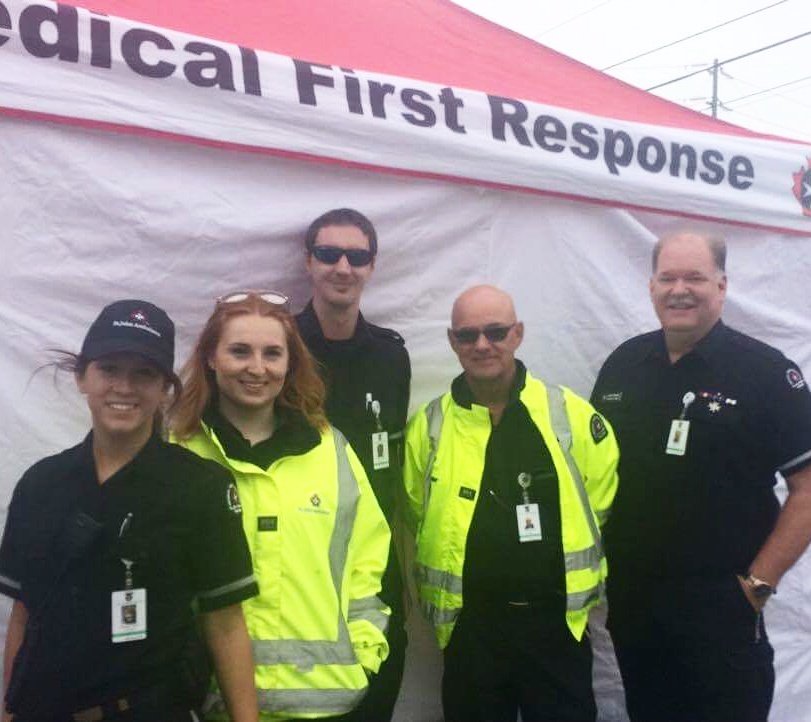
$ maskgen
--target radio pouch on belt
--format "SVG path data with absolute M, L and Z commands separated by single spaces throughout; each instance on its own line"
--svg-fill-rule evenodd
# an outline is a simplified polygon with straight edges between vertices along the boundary
M 32 609 L 27 622 L 23 640 L 15 658 L 5 698 L 6 710 L 24 718 L 48 720 L 65 713 L 66 705 L 70 704 L 66 697 L 70 691 L 64 688 L 64 675 L 59 671 L 69 668 L 72 660 L 67 658 L 71 651 L 66 639 L 69 635 L 69 628 L 61 628 L 58 635 L 50 634 L 47 639 L 45 632 L 54 622 L 51 614 L 57 607 L 66 574 L 75 563 L 83 558 L 99 535 L 104 526 L 79 509 L 67 522 L 60 545 L 62 561 L 53 583 L 36 609 Z M 58 638 L 62 641 L 54 646 L 53 641 Z

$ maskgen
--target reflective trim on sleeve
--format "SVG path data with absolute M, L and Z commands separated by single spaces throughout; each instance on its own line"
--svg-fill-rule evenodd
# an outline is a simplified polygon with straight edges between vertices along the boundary
M 20 591 L 22 588 L 22 584 L 19 582 L 8 577 L 4 575 L 0 575 L 0 584 L 16 591 Z
M 604 584 L 601 582 L 596 586 L 580 592 L 572 593 L 567 594 L 567 611 L 579 611 L 584 609 L 594 602 L 601 600 L 604 596 Z
M 250 585 L 256 583 L 256 579 L 254 575 L 252 575 L 208 591 L 198 593 L 198 598 L 208 599 L 221 596 L 245 587 Z
M 599 568 L 601 560 L 597 547 L 592 546 L 585 549 L 574 552 L 569 552 L 564 555 L 565 567 L 566 572 L 577 571 L 587 569 Z
M 781 474 L 789 474 L 794 467 L 798 466 L 811 459 L 811 450 L 789 461 L 780 467 L 779 470 Z
M 331 715 L 344 713 L 354 708 L 365 694 L 367 687 L 359 689 L 287 689 L 257 690 L 260 711 L 269 713 L 289 715 L 293 714 L 298 715 L 310 714 Z
M 350 614 L 349 622 L 362 620 L 371 624 L 381 631 L 384 635 L 387 631 L 390 619 L 390 615 L 384 611 L 377 610 L 373 611 L 368 611 L 361 615 L 357 615 L 353 618 Z
M 607 521 L 610 515 L 610 509 L 595 509 L 594 512 L 598 520 L 598 524 L 602 527 Z
M 369 622 L 385 633 L 389 622 L 389 617 L 388 608 L 376 595 L 355 600 L 351 600 L 349 604 L 348 615 L 348 621 L 364 620 Z
M 461 612 L 461 608 L 447 609 L 440 609 L 435 605 L 425 600 L 420 600 L 420 608 L 427 619 L 432 625 L 436 626 L 444 624 L 450 624 L 455 622 Z
M 414 566 L 415 575 L 418 585 L 423 584 L 439 588 L 451 594 L 462 594 L 463 586 L 462 577 L 455 575 L 448 571 L 435 569 L 416 562 Z
M 578 493 L 579 498 L 598 553 L 592 568 L 599 569 L 600 561 L 604 556 L 601 537 L 582 478 L 580 471 L 571 454 L 572 438 L 571 426 L 566 409 L 565 396 L 562 388 L 551 384 L 547 389 L 548 395 L 550 419 L 553 431 L 556 436 Z

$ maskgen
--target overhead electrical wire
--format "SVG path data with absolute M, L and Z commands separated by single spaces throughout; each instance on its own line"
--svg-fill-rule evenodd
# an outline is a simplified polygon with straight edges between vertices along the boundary
M 754 92 L 729 100 L 724 101 L 724 105 L 730 105 L 739 101 L 761 95 L 774 92 L 779 89 L 805 81 L 810 80 L 811 79 L 811 75 L 809 75 L 804 77 Z
M 779 1 L 742 15 L 719 24 L 658 47 L 647 51 L 600 69 L 604 72 L 637 59 L 641 58 L 659 51 L 676 45 L 687 40 L 695 38 L 712 31 L 746 18 L 787 2 L 789 0 L 779 0 Z
M 718 66 L 733 62 L 788 43 L 801 38 L 811 35 L 811 30 L 785 39 L 743 54 L 717 62 Z M 658 84 L 645 89 L 647 91 L 651 91 L 674 83 L 690 77 L 704 73 L 716 66 L 710 65 L 701 69 Z

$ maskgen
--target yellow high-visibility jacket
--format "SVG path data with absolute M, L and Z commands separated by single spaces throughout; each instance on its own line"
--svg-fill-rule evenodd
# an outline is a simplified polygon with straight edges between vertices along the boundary
M 375 673 L 389 652 L 385 632 L 390 611 L 377 597 L 388 556 L 390 532 L 362 466 L 343 435 L 331 426 L 321 433 L 320 443 L 306 453 L 279 458 L 265 470 L 251 463 L 228 457 L 212 429 L 203 424 L 201 431 L 183 443 L 187 448 L 228 468 L 236 478 L 244 525 L 260 593 L 242 605 L 253 648 L 256 684 L 262 719 L 316 718 L 346 713 L 356 706 L 367 690 L 367 672 Z
M 416 574 L 421 608 L 434 626 L 440 647 L 446 647 L 463 604 L 463 569 L 467 536 L 479 494 L 487 445 L 492 427 L 488 408 L 473 403 L 469 409 L 457 404 L 449 392 L 421 407 L 407 426 L 404 478 L 412 520 L 417 534 Z M 580 641 L 587 626 L 588 610 L 604 597 L 604 582 L 608 572 L 599 529 L 607 517 L 617 486 L 618 447 L 609 424 L 584 400 L 566 388 L 546 385 L 528 374 L 519 398 L 547 444 L 558 476 L 562 540 L 567 601 L 566 621 L 573 636 Z M 461 486 L 476 491 L 472 502 L 469 494 L 460 495 Z

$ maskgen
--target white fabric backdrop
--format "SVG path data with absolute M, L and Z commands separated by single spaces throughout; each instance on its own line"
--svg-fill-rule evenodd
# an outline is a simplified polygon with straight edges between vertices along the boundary
M 0 504 L 4 509 L 19 474 L 36 459 L 79 441 L 89 425 L 88 414 L 70 379 L 32 371 L 48 360 L 47 348 L 78 350 L 86 327 L 105 303 L 120 297 L 143 297 L 164 306 L 178 323 L 178 361 L 183 359 L 219 293 L 240 288 L 271 287 L 292 294 L 295 308 L 308 300 L 301 236 L 309 221 L 327 208 L 349 205 L 360 209 L 375 221 L 381 240 L 377 266 L 364 297 L 364 312 L 370 319 L 396 328 L 405 336 L 413 364 L 412 407 L 445 389 L 458 367 L 444 337 L 453 298 L 465 287 L 486 280 L 512 292 L 527 335 L 519 355 L 537 375 L 587 395 L 603 358 L 623 339 L 657 325 L 646 294 L 650 251 L 656 232 L 674 219 L 467 185 L 415 179 L 44 123 L 0 118 L 0 253 L 0 323 L 5 339 L 0 365 Z M 777 346 L 811 373 L 811 320 L 808 313 L 811 239 L 726 227 L 730 248 L 727 323 Z M 772 717 L 776 722 L 811 722 L 811 563 L 807 557 L 786 578 L 766 614 L 777 653 L 778 689 Z M 398 713 L 401 722 L 437 720 L 436 658 L 424 633 L 412 647 L 409 678 Z M 595 676 L 604 720 L 620 718 L 620 688 L 602 663 Z

